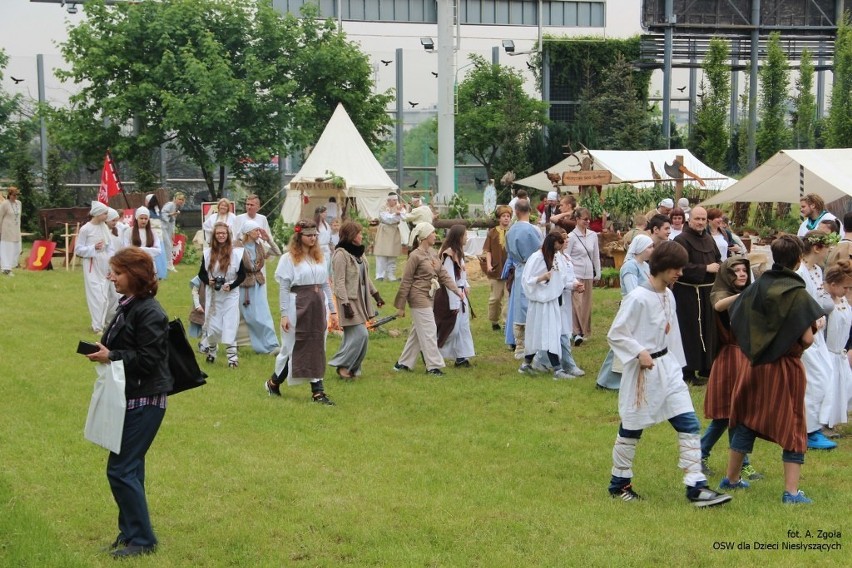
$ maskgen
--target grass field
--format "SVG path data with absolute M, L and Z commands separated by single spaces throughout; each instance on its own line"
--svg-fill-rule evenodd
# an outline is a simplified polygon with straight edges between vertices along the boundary
M 261 386 L 272 370 L 273 357 L 242 352 L 239 370 L 227 370 L 223 356 L 211 368 L 208 386 L 173 397 L 147 464 L 148 500 L 161 547 L 155 555 L 134 561 L 141 566 L 482 566 L 849 566 L 850 439 L 833 452 L 808 453 L 801 486 L 816 503 L 809 507 L 781 506 L 783 486 L 779 447 L 759 442 L 751 461 L 766 477 L 725 507 L 697 511 L 684 499 L 674 431 L 665 424 L 646 431 L 637 453 L 635 487 L 646 500 L 632 503 L 611 500 L 606 492 L 617 423 L 616 394 L 594 390 L 594 376 L 605 353 L 605 333 L 618 299 L 617 290 L 595 290 L 594 337 L 575 352 L 577 361 L 589 374 L 580 380 L 555 382 L 548 375 L 531 378 L 517 374 L 518 365 L 486 320 L 487 286 L 474 286 L 474 338 L 479 352 L 472 369 L 448 369 L 446 378 L 426 377 L 421 366 L 409 375 L 391 371 L 405 338 L 375 333 L 360 381 L 344 385 L 328 370 L 327 390 L 337 405 L 330 408 L 309 403 L 309 387 L 282 388 L 283 398 L 269 398 Z M 78 339 L 92 339 L 79 267 L 0 279 L 0 566 L 110 566 L 113 562 L 102 550 L 116 536 L 116 510 L 105 477 L 106 452 L 83 439 L 82 431 L 95 374 L 92 364 L 74 353 Z M 186 318 L 190 305 L 188 281 L 195 269 L 183 265 L 162 284 L 159 299 L 172 317 Z M 844 550 L 810 551 L 779 549 L 785 544 L 840 544 Z M 727 451 L 721 442 L 710 463 L 718 471 L 723 469 Z M 388 315 L 395 285 L 380 283 Z M 691 389 L 700 417 L 705 389 Z M 389 324 L 389 329 L 406 329 L 408 318 Z M 340 340 L 330 336 L 327 349 L 333 353 Z M 824 540 L 818 530 L 842 532 Z M 779 550 L 756 549 L 756 544 L 778 546 Z M 270 297 L 277 298 L 277 284 L 271 284 Z

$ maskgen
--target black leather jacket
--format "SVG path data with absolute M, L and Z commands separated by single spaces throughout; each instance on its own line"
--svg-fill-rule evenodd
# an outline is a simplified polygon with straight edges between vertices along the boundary
M 118 312 L 103 335 L 101 343 L 110 349 L 109 357 L 111 361 L 123 360 L 125 375 L 125 395 L 127 399 L 150 396 L 171 391 L 173 382 L 168 363 L 168 316 L 156 299 L 152 298 L 134 299 L 127 305 L 119 307 Z

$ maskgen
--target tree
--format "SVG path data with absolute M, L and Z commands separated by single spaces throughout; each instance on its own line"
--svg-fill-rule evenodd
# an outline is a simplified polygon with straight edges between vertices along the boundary
M 831 148 L 852 147 L 852 29 L 850 25 L 849 17 L 845 15 L 838 28 L 835 43 L 835 47 L 831 104 L 827 123 L 828 129 L 826 140 L 826 146 Z
M 716 170 L 724 170 L 729 143 L 729 135 L 727 127 L 727 107 L 730 94 L 730 82 L 728 66 L 729 54 L 728 44 L 722 38 L 712 38 L 702 66 L 705 76 L 701 83 L 701 93 L 696 114 L 696 122 L 691 139 L 690 149 L 700 159 Z
M 147 2 L 106 7 L 101 1 L 86 3 L 87 19 L 69 31 L 69 40 L 61 48 L 70 68 L 60 76 L 84 86 L 71 100 L 72 110 L 56 112 L 55 137 L 63 146 L 78 148 L 85 162 L 97 163 L 109 146 L 117 159 L 133 159 L 136 172 L 153 172 L 156 153 L 163 142 L 178 148 L 201 169 L 213 198 L 219 197 L 224 189 L 225 167 L 240 177 L 251 162 L 268 162 L 270 157 L 314 143 L 338 102 L 343 102 L 368 144 L 376 145 L 391 121 L 383 111 L 389 95 L 373 95 L 368 60 L 356 47 L 335 31 L 332 24 L 315 21 L 316 6 L 305 7 L 303 20 L 276 12 L 269 0 L 175 0 L 171 2 Z M 219 167 L 219 187 L 214 187 L 213 172 Z
M 32 146 L 34 135 L 37 131 L 35 122 L 31 120 L 22 120 L 15 123 L 13 128 L 15 139 L 15 143 L 10 156 L 10 167 L 15 186 L 20 190 L 20 197 L 22 205 L 21 214 L 23 228 L 27 231 L 34 231 L 38 229 L 38 210 L 41 206 L 42 198 L 42 193 L 37 191 L 34 173 L 36 162 L 33 157 Z
M 457 94 L 458 112 L 455 123 L 455 134 L 456 152 L 458 156 L 468 154 L 484 166 L 489 178 L 494 178 L 495 165 L 501 154 L 523 146 L 531 135 L 548 122 L 547 115 L 547 104 L 530 97 L 523 89 L 524 79 L 519 72 L 511 68 L 492 64 L 480 56 L 470 55 L 473 69 L 459 86 Z
M 13 118 L 19 107 L 20 99 L 20 95 L 9 95 L 0 87 L 0 173 L 5 171 L 10 167 L 9 159 L 16 144 L 16 130 Z M 8 62 L 8 57 L 4 50 L 0 49 L 0 82 L 3 78 L 3 72 Z
M 767 160 L 781 149 L 788 148 L 791 142 L 791 132 L 786 123 L 786 111 L 788 99 L 789 75 L 789 65 L 780 44 L 780 32 L 773 32 L 768 40 L 766 63 L 759 69 L 760 87 L 761 93 L 759 109 L 760 117 L 756 135 L 758 158 L 760 162 Z
M 804 49 L 801 56 L 799 74 L 796 82 L 797 92 L 794 102 L 794 112 L 793 129 L 794 147 L 799 148 L 814 148 L 816 143 L 815 133 L 816 129 L 816 116 L 817 110 L 815 97 L 813 93 L 814 66 L 809 50 Z
M 651 136 L 651 117 L 647 110 L 646 99 L 642 97 L 634 79 L 631 65 L 623 55 L 618 54 L 614 62 L 604 71 L 602 80 L 596 89 L 585 91 L 582 107 L 585 117 L 595 134 L 594 146 L 603 149 L 632 150 L 647 149 Z

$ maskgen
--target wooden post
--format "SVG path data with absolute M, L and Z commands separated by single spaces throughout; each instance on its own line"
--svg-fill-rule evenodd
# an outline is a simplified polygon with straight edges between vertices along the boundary
M 675 186 L 675 196 L 674 201 L 676 206 L 681 197 L 683 196 L 684 178 L 683 172 L 681 172 L 680 176 L 677 178 Z M 684 157 L 681 155 L 677 155 L 676 159 L 680 164 L 684 164 Z

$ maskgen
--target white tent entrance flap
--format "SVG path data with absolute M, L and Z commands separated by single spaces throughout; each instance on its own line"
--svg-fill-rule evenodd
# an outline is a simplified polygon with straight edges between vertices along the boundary
M 612 174 L 612 179 L 609 185 L 628 183 L 638 188 L 652 188 L 655 184 L 653 171 L 662 176 L 658 183 L 673 183 L 677 181 L 666 175 L 665 164 L 672 164 L 677 156 L 682 156 L 684 167 L 706 181 L 704 189 L 718 191 L 732 186 L 736 180 L 716 171 L 699 160 L 688 149 L 671 149 L 665 150 L 626 151 L 602 150 L 589 150 L 575 153 L 547 169 L 546 172 L 561 174 L 566 171 L 575 172 L 580 170 L 580 161 L 592 156 L 592 170 L 609 170 Z M 526 178 L 515 181 L 515 184 L 546 192 L 555 189 L 545 172 L 540 172 Z M 560 186 L 567 191 L 577 191 L 577 186 Z M 699 183 L 688 176 L 684 176 L 684 183 Z
M 820 195 L 827 203 L 852 194 L 852 186 L 849 181 L 852 177 L 852 148 L 836 149 L 782 150 L 728 189 L 703 202 L 710 205 L 732 202 L 775 202 L 798 203 L 804 194 L 813 193 Z
M 325 204 L 330 196 L 335 196 L 342 209 L 343 198 L 351 198 L 360 215 L 368 219 L 376 218 L 381 207 L 385 204 L 388 193 L 398 189 L 370 150 L 342 105 L 338 105 L 315 146 L 300 170 L 286 187 L 287 193 L 281 212 L 283 221 L 291 224 L 306 216 L 312 217 L 315 207 Z M 336 188 L 327 183 L 317 183 L 317 179 L 326 179 L 330 177 L 329 171 L 345 180 L 344 188 Z

